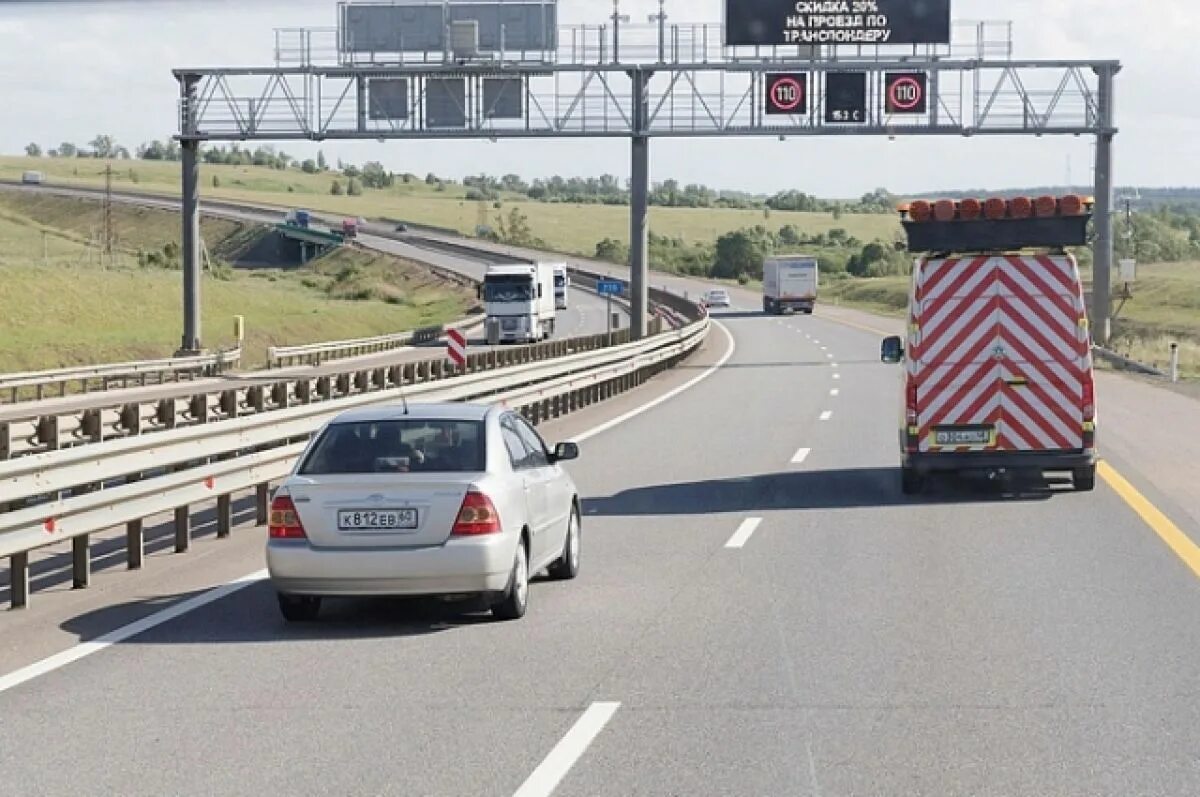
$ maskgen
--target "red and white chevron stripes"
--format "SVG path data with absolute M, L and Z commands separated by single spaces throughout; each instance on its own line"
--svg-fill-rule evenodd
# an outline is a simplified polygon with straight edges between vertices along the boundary
M 913 314 L 909 337 L 909 382 L 915 387 L 920 450 L 989 450 L 1012 451 L 1070 450 L 1084 448 L 1085 399 L 1091 395 L 1091 361 L 1082 288 L 1075 260 L 1067 255 L 1013 255 L 923 260 L 915 282 Z M 982 427 L 995 430 L 988 444 L 939 448 L 934 434 L 937 427 Z

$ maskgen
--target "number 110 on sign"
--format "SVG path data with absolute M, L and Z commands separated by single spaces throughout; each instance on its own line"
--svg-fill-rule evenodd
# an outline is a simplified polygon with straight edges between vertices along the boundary
M 798 73 L 775 73 L 766 75 L 766 113 L 771 114 L 806 114 L 808 109 L 807 75 Z

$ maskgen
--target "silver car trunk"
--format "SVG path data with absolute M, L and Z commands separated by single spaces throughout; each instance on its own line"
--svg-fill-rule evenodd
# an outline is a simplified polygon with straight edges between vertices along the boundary
M 481 475 L 468 473 L 405 474 L 385 473 L 376 474 L 323 475 L 317 480 L 299 476 L 290 481 L 288 488 L 311 546 L 318 548 L 386 548 L 442 545 L 448 539 L 468 488 Z

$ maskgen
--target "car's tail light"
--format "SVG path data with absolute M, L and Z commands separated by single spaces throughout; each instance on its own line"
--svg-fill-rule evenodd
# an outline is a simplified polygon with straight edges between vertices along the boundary
M 917 424 L 919 419 L 917 404 L 917 388 L 915 382 L 909 381 L 906 387 L 906 399 L 905 414 L 906 424 L 911 426 Z
M 500 519 L 493 503 L 488 496 L 475 490 L 467 491 L 464 498 L 452 531 L 453 536 L 477 536 L 497 533 L 501 531 Z
M 269 539 L 306 539 L 306 534 L 292 499 L 286 495 L 279 495 L 274 498 L 270 507 L 268 529 L 269 527 Z
M 1090 422 L 1095 420 L 1095 410 L 1094 381 L 1090 376 L 1085 378 L 1083 388 L 1083 421 Z

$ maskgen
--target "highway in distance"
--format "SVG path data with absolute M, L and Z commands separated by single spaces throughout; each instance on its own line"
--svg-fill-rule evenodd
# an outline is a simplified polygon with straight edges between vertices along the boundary
M 142 573 L 100 573 L 92 591 L 39 593 L 29 610 L 0 616 L 0 740 L 7 786 L 16 794 L 561 795 L 1057 795 L 1192 795 L 1200 793 L 1200 629 L 1198 577 L 1110 486 L 1075 494 L 1068 485 L 943 479 L 927 497 L 902 497 L 897 469 L 898 370 L 878 363 L 879 334 L 818 316 L 763 317 L 753 293 L 734 291 L 735 309 L 713 313 L 719 323 L 700 354 L 636 392 L 540 427 L 547 439 L 581 439 L 582 458 L 569 467 L 584 497 L 582 572 L 576 582 L 534 582 L 527 618 L 504 624 L 428 604 L 377 600 L 332 602 L 317 625 L 286 625 L 261 574 L 264 530 L 243 525 L 229 541 L 201 540 L 189 556 L 152 555 Z M 4 675 L 245 575 L 251 578 L 187 613 L 67 664 L 53 659 L 15 680 Z

